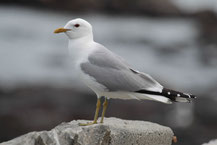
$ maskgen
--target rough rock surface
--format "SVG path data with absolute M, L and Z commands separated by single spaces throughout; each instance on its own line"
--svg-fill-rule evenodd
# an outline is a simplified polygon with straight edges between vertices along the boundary
M 204 145 L 217 145 L 217 139 L 213 140 L 212 140 L 207 143 L 201 144 Z
M 172 130 L 168 127 L 162 126 L 155 123 L 140 121 L 123 120 L 116 118 L 105 118 L 104 124 L 99 124 L 88 126 L 79 126 L 78 123 L 84 123 L 88 121 L 82 120 L 72 121 L 68 123 L 63 123 L 59 125 L 50 131 L 32 132 L 14 139 L 10 141 L 2 143 L 0 145 L 109 145 L 122 145 L 120 144 L 129 145 L 171 145 L 172 143 L 173 134 Z

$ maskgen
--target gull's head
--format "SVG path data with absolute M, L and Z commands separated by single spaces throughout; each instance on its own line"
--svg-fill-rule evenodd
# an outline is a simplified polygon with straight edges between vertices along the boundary
M 92 28 L 91 24 L 84 20 L 79 18 L 75 19 L 74 19 L 68 22 L 64 27 L 56 29 L 54 32 L 55 33 L 60 33 L 64 32 L 69 38 L 70 39 L 75 39 L 87 36 L 92 36 Z

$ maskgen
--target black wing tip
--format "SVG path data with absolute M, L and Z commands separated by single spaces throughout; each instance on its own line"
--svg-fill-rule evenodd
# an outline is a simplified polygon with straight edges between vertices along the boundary
M 182 93 L 186 96 L 189 96 L 187 97 L 191 99 L 195 99 L 198 98 L 194 95 L 186 93 Z
M 169 89 L 164 88 L 162 91 L 162 95 L 163 95 L 169 98 L 174 102 L 183 102 L 190 103 L 193 101 L 191 100 L 197 98 L 196 96 L 191 94 L 185 93 L 180 92 Z
M 198 97 L 195 95 L 191 95 L 190 94 L 191 98 L 196 99 Z
M 169 89 L 164 88 L 162 91 L 163 92 L 157 92 L 146 90 L 139 90 L 134 92 L 139 93 L 153 95 L 160 95 L 168 98 L 173 102 L 183 102 L 190 103 L 193 101 L 191 100 L 197 98 L 196 96 L 191 94 L 185 93 L 180 92 Z

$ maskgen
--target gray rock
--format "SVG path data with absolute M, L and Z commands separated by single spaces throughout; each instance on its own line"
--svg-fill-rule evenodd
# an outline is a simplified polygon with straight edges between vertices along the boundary
M 201 144 L 204 145 L 217 145 L 217 139 L 213 140 L 212 140 L 207 143 Z
M 116 118 L 105 118 L 104 124 L 99 124 L 88 126 L 79 126 L 78 123 L 84 123 L 88 121 L 82 120 L 72 121 L 68 123 L 63 123 L 59 125 L 50 131 L 32 132 L 14 139 L 10 141 L 2 143 L 0 145 L 172 145 L 173 131 L 168 127 L 162 126 L 158 124 L 149 122 L 142 121 L 138 121 L 124 120 Z

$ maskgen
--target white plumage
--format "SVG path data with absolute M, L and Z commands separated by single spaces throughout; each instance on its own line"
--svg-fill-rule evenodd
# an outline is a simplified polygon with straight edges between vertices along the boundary
M 150 76 L 146 74 L 133 69 L 126 63 L 124 59 L 118 56 L 100 44 L 95 42 L 93 39 L 92 26 L 86 21 L 82 19 L 75 19 L 70 21 L 62 28 L 55 30 L 55 33 L 65 32 L 69 39 L 69 51 L 73 62 L 74 70 L 80 74 L 80 79 L 97 94 L 98 99 L 103 96 L 107 98 L 130 99 L 144 99 L 153 100 L 165 103 L 180 102 L 189 102 L 191 98 L 195 96 L 187 94 L 167 89 L 166 89 Z

